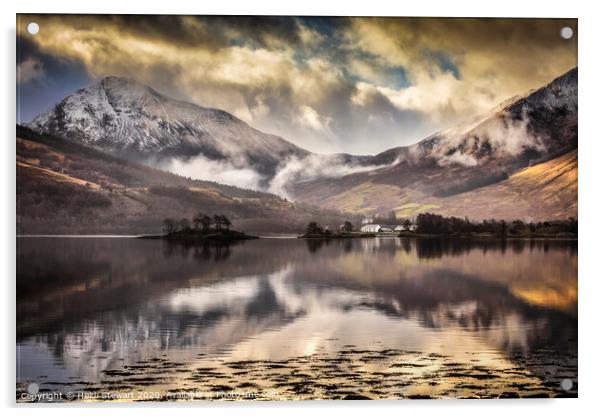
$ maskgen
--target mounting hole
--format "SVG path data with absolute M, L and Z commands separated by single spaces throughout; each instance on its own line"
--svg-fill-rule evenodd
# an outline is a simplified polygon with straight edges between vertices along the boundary
M 567 25 L 560 30 L 560 34 L 562 38 L 567 40 L 572 38 L 573 36 L 573 29 Z
M 39 25 L 35 22 L 30 22 L 27 26 L 27 32 L 32 35 L 36 35 L 39 31 Z
M 572 380 L 568 379 L 563 379 L 560 385 L 562 389 L 566 391 L 570 391 L 572 389 L 573 385 L 573 384 Z

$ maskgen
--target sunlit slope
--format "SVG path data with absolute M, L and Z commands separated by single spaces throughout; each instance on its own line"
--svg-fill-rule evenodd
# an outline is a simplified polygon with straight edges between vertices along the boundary
M 19 234 L 68 234 L 113 233 L 125 234 L 159 232 L 163 219 L 169 217 L 177 219 L 190 218 L 199 211 L 211 215 L 218 213 L 227 215 L 237 228 L 250 232 L 299 232 L 313 218 L 323 218 L 337 225 L 350 217 L 285 200 L 275 195 L 218 184 L 213 182 L 193 180 L 128 161 L 55 137 L 38 134 L 19 127 L 17 141 L 17 230 Z
M 434 212 L 444 215 L 451 215 L 476 219 L 496 218 L 501 219 L 531 219 L 535 220 L 558 219 L 577 216 L 577 187 L 578 180 L 577 165 L 578 165 L 576 149 L 557 158 L 519 171 L 503 181 L 471 191 L 447 197 L 432 197 L 411 189 L 401 189 L 393 185 L 366 182 L 330 198 L 325 198 L 324 205 L 354 212 L 368 214 L 386 210 L 392 206 L 398 216 L 414 216 L 422 212 Z

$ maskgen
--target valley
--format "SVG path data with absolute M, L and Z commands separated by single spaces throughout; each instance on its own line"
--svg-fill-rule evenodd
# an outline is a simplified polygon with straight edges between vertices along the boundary
M 399 219 L 427 212 L 478 220 L 490 218 L 533 221 L 563 219 L 577 216 L 577 68 L 522 97 L 513 97 L 486 114 L 470 118 L 410 146 L 390 149 L 377 155 L 315 154 L 277 136 L 262 133 L 223 110 L 207 108 L 171 99 L 134 80 L 110 76 L 67 97 L 48 112 L 40 115 L 26 126 L 18 126 L 18 194 L 20 210 L 20 233 L 101 232 L 136 233 L 158 231 L 163 217 L 190 217 L 198 210 L 223 212 L 234 219 L 237 227 L 250 232 L 300 232 L 312 219 L 335 228 L 345 221 L 394 212 Z

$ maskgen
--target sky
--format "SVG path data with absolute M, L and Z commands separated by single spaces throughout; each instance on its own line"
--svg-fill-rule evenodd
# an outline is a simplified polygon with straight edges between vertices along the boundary
M 542 86 L 577 65 L 577 20 L 571 19 L 381 18 L 357 17 L 159 16 L 109 15 L 19 15 L 17 27 L 17 90 L 18 122 L 27 122 L 73 92 L 108 76 L 125 76 L 147 84 L 163 94 L 203 106 L 224 109 L 261 131 L 276 134 L 297 145 L 318 153 L 375 154 L 393 147 L 410 145 L 437 131 L 487 111 L 509 98 Z M 564 26 L 572 27 L 575 36 L 568 40 L 559 35 Z M 29 22 L 38 22 L 40 30 L 35 36 L 25 29 Z

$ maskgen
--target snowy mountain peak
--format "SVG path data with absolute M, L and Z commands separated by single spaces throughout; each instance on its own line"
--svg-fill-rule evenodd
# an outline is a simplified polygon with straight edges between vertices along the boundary
M 166 156 L 185 158 L 200 155 L 212 160 L 234 160 L 242 166 L 252 165 L 261 174 L 272 175 L 280 161 L 290 156 L 305 156 L 308 152 L 276 136 L 263 133 L 251 127 L 231 114 L 221 110 L 204 107 L 170 98 L 133 79 L 110 76 L 65 98 L 49 111 L 35 118 L 28 126 L 40 132 L 60 136 L 66 139 L 126 157 L 144 160 L 151 158 L 158 159 Z
M 480 165 L 492 160 L 497 161 L 507 158 L 518 160 L 536 160 L 568 151 L 576 147 L 577 138 L 575 129 L 577 113 L 577 68 L 574 68 L 546 85 L 522 97 L 513 97 L 505 101 L 486 114 L 473 118 L 437 133 L 414 145 L 409 149 L 414 156 L 422 160 L 430 157 L 443 166 L 454 164 L 469 166 Z

